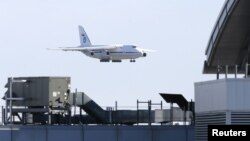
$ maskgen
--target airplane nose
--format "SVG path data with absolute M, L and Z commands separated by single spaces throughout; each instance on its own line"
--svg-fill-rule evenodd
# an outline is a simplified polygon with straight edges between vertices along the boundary
M 146 57 L 147 55 L 147 53 L 145 51 L 141 50 L 140 51 L 140 52 L 142 56 L 142 57 Z
M 140 48 L 136 49 L 139 51 L 142 57 L 146 57 L 147 55 L 147 53 L 142 49 L 138 49 Z

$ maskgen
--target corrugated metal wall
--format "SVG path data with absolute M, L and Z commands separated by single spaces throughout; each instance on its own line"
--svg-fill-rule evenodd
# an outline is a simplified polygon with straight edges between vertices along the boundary
M 207 141 L 208 139 L 208 125 L 225 125 L 226 123 L 226 112 L 210 112 L 206 113 L 196 113 L 196 117 L 195 132 L 195 140 L 198 141 Z
M 194 141 L 194 126 L 105 126 L 88 126 L 84 125 L 82 126 L 0 126 L 0 140 L 3 141 Z

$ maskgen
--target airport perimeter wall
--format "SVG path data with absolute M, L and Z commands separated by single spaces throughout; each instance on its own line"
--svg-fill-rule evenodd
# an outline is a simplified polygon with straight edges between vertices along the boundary
M 167 125 L 159 126 L 126 126 L 104 125 L 97 125 L 89 126 L 85 125 L 71 126 L 38 126 L 34 125 L 18 126 L 15 125 L 11 126 L 6 126 L 2 125 L 0 128 L 0 140 L 3 141 L 194 141 L 194 126 L 165 126 Z

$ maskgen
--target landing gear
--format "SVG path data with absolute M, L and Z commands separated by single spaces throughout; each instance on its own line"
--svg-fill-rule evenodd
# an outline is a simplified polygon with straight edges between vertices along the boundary
M 119 62 L 118 63 L 123 61 L 119 60 L 112 60 L 112 62 L 117 62 L 115 63 Z
M 130 62 L 136 62 L 135 59 L 131 59 Z
M 111 60 L 105 59 L 101 59 L 100 62 L 109 62 Z

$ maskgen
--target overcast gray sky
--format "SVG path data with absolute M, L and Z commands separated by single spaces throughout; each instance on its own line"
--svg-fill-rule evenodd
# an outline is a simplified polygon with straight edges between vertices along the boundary
M 202 68 L 205 57 L 205 51 L 209 37 L 215 22 L 223 5 L 224 0 L 115 0 L 47 0 L 1 0 L 0 3 L 0 59 L 1 68 L 0 83 L 0 92 L 2 96 L 6 90 L 4 87 L 9 76 L 71 76 L 72 90 L 77 89 L 86 93 L 98 103 L 103 106 L 113 105 L 116 99 L 119 105 L 128 106 L 136 106 L 136 99 L 143 100 L 147 100 L 151 99 L 154 103 L 162 100 L 158 93 L 162 92 L 171 93 L 181 93 L 189 100 L 194 98 L 194 82 L 214 79 L 216 76 L 210 76 L 202 75 Z M 136 63 L 130 63 L 126 60 L 121 63 L 100 63 L 99 60 L 89 58 L 79 52 L 71 52 L 47 51 L 46 48 L 55 48 L 65 46 L 79 46 L 78 25 L 83 25 L 93 44 L 135 44 L 142 48 L 157 50 L 157 52 L 148 54 L 146 58 L 139 58 Z M 4 105 L 1 100 L 0 105 Z

